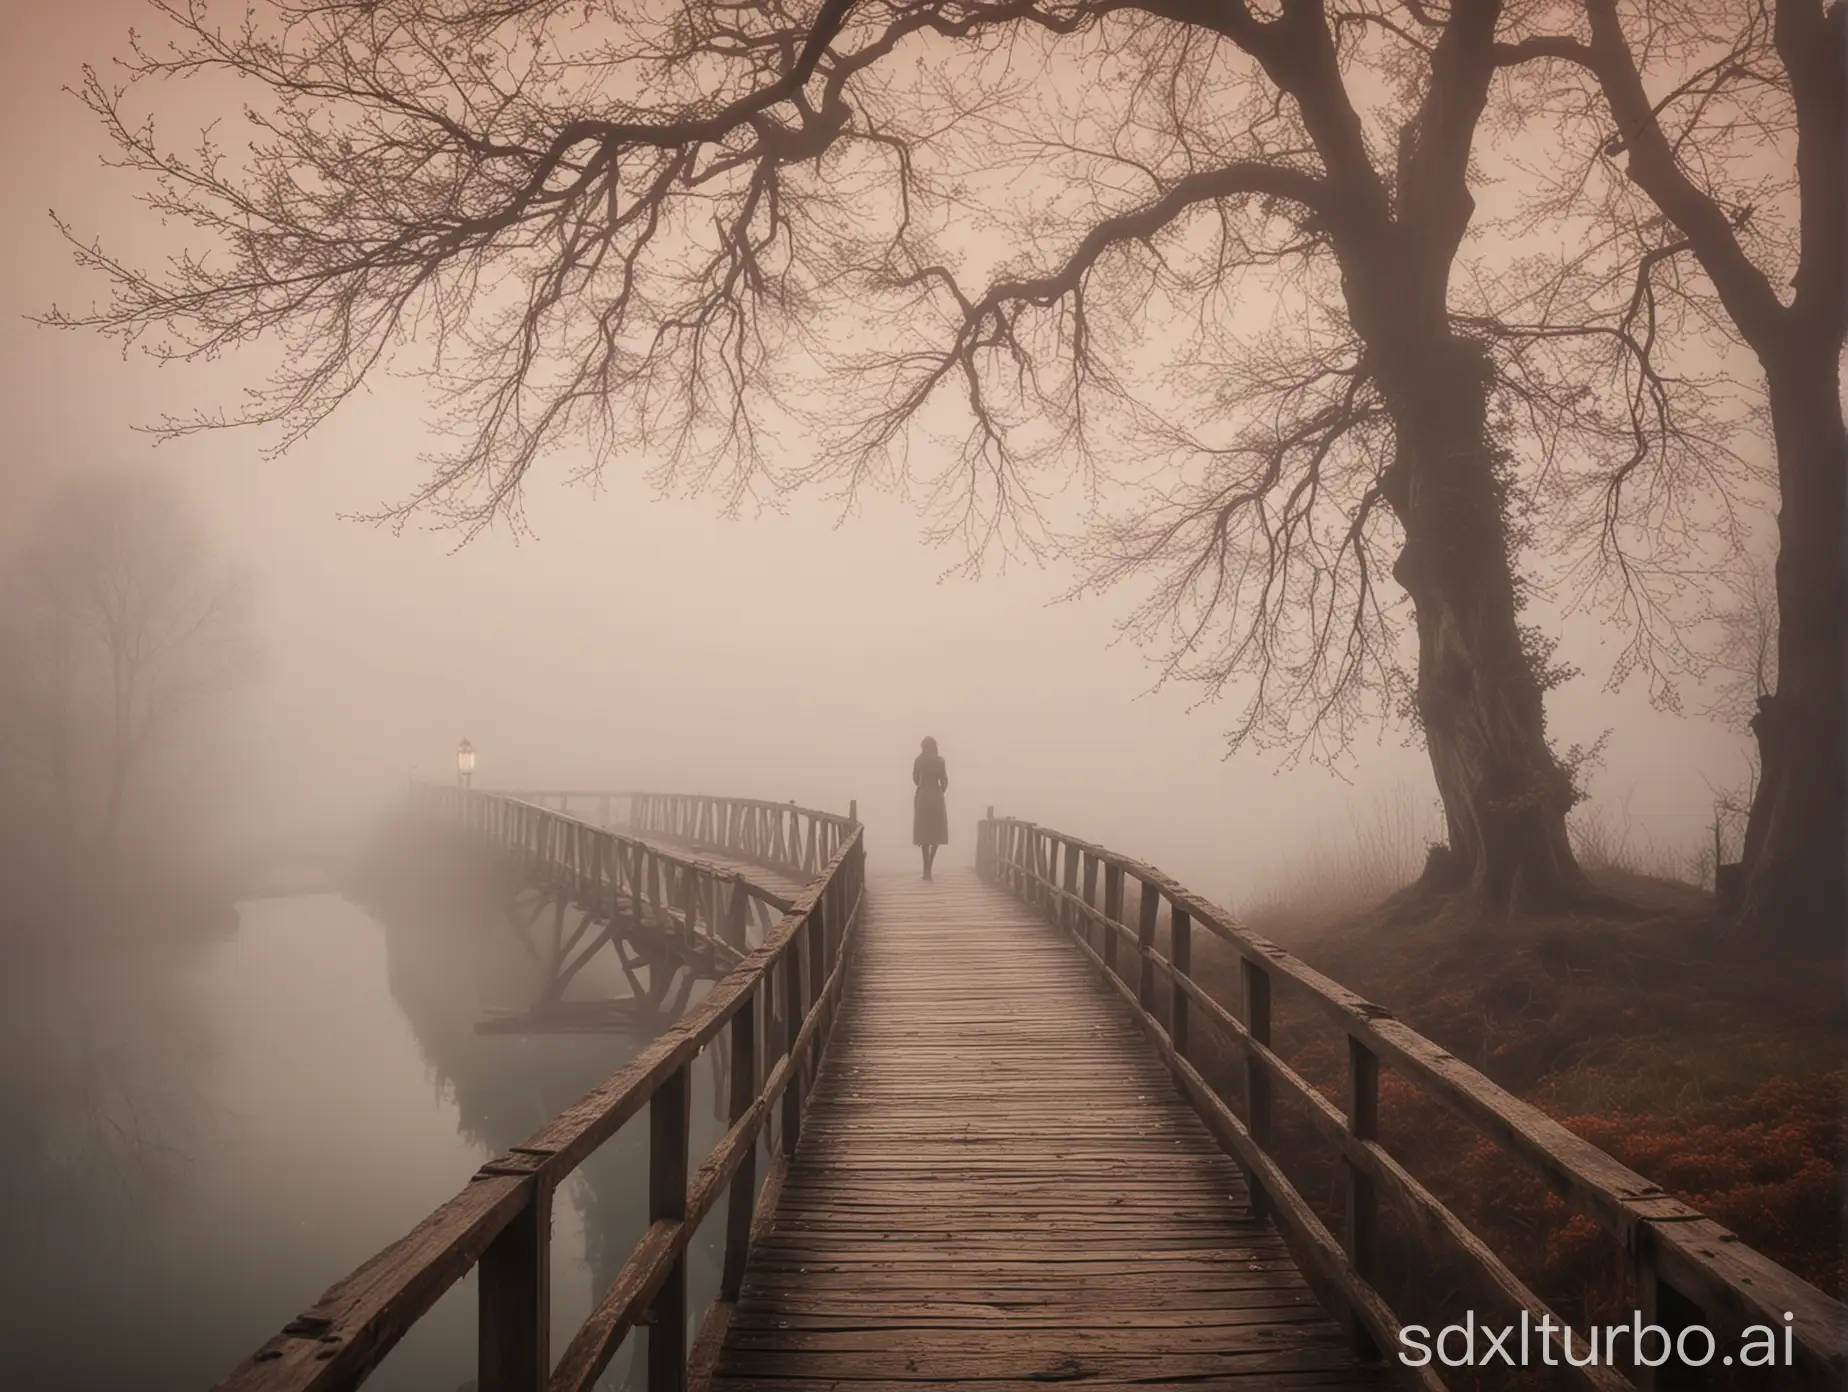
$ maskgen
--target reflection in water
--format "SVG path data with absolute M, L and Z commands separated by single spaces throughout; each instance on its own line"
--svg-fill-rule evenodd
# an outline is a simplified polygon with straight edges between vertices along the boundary
M 535 1039 L 476 1035 L 472 1025 L 485 1005 L 516 1001 L 525 985 L 520 951 L 491 907 L 449 896 L 408 910 L 400 894 L 382 919 L 334 895 L 244 904 L 236 933 L 222 940 L 71 968 L 0 1003 L 0 1102 L 7 1124 L 0 1150 L 0 1387 L 28 1392 L 206 1388 L 334 1281 L 456 1191 L 485 1159 L 513 1144 L 632 1055 L 636 1042 L 602 1035 Z M 561 1192 L 554 1219 L 555 1348 L 574 1330 L 645 1225 L 645 1128 L 629 1128 Z M 381 1367 L 368 1387 L 452 1392 L 473 1377 L 475 1322 L 472 1278 L 446 1297 Z M 695 1148 L 714 1139 L 711 1082 L 700 1070 Z M 717 1286 L 712 1253 L 694 1252 L 695 1304 Z M 612 1372 L 618 1384 L 630 1369 L 626 1352 Z
M 542 975 L 502 907 L 510 897 L 515 883 L 412 842 L 401 845 L 390 884 L 375 889 L 375 909 L 387 927 L 391 987 L 433 1070 L 457 1104 L 460 1126 L 488 1155 L 505 1152 L 615 1071 L 647 1041 L 645 1037 L 574 1034 L 519 1036 L 477 1033 L 475 1023 L 490 1009 L 524 1011 L 537 997 Z M 553 1212 L 553 1355 L 560 1354 L 647 1228 L 647 1129 L 645 1116 L 626 1127 L 587 1161 L 561 1190 Z M 722 1255 L 722 1210 L 711 1218 L 689 1252 L 689 1306 L 696 1316 L 716 1294 Z M 696 1162 L 724 1132 L 715 1103 L 722 1093 L 708 1067 L 694 1069 L 690 1142 Z M 608 995 L 627 989 L 607 952 L 576 978 L 574 990 Z M 641 1385 L 638 1338 L 613 1363 L 607 1386 Z M 472 1289 L 466 1318 L 473 1322 Z

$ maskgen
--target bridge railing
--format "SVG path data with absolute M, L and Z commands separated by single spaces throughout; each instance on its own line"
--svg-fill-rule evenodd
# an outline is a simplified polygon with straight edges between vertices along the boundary
M 615 901 L 626 899 L 658 922 L 672 922 L 685 936 L 689 950 L 710 963 L 734 959 L 746 945 L 754 922 L 760 935 L 792 904 L 789 898 L 740 874 L 736 869 L 701 860 L 692 845 L 683 853 L 628 834 L 628 827 L 594 824 L 540 804 L 537 794 L 493 793 L 440 785 L 413 788 L 413 808 L 427 817 L 466 829 L 520 864 L 524 878 L 584 907 L 610 905 L 612 919 Z M 561 958 L 577 950 L 588 957 L 599 944 L 563 943 Z M 560 963 L 565 980 L 575 974 L 576 966 Z
M 332 1288 L 218 1385 L 227 1392 L 315 1392 L 359 1386 L 424 1313 L 471 1269 L 478 1272 L 478 1392 L 589 1392 L 631 1330 L 647 1326 L 647 1385 L 651 1392 L 685 1387 L 689 1368 L 714 1353 L 737 1296 L 754 1231 L 774 1207 L 784 1163 L 798 1141 L 807 1096 L 828 1038 L 865 890 L 862 836 L 857 826 L 799 895 L 785 900 L 730 874 L 728 880 L 786 910 L 765 938 L 634 1060 L 506 1154 L 483 1166 L 463 1190 Z M 648 1228 L 554 1366 L 549 1339 L 552 1203 L 558 1186 L 608 1140 L 645 1113 L 649 1139 Z M 505 796 L 455 789 L 431 792 L 430 805 L 504 853 L 583 873 L 584 865 L 621 866 L 621 835 Z M 690 1106 L 695 1062 L 711 1046 L 729 1051 L 728 1129 L 704 1158 L 690 1154 Z M 688 1340 L 687 1251 L 699 1224 L 725 1202 L 724 1254 L 718 1299 Z M 780 1113 L 780 1153 L 758 1193 L 758 1144 L 773 1109 Z M 780 1032 L 761 1028 L 780 1014 Z
M 635 793 L 630 795 L 629 827 L 634 831 L 709 846 L 745 860 L 767 864 L 799 877 L 817 874 L 858 829 L 857 805 L 845 816 L 787 803 L 703 795 Z
M 1740 1242 L 1737 1237 L 1361 997 L 1258 935 L 1154 868 L 1094 844 L 1017 819 L 992 816 L 978 827 L 978 870 L 1063 928 L 1129 1005 L 1200 1115 L 1247 1172 L 1255 1205 L 1269 1212 L 1308 1276 L 1341 1308 L 1359 1346 L 1397 1354 L 1401 1319 L 1381 1296 L 1380 1199 L 1384 1194 L 1415 1220 L 1407 1227 L 1461 1266 L 1479 1291 L 1513 1314 L 1551 1319 L 1555 1342 L 1565 1322 L 1383 1145 L 1379 1133 L 1379 1083 L 1383 1064 L 1541 1176 L 1551 1190 L 1617 1237 L 1636 1283 L 1642 1320 L 1675 1331 L 1699 1323 L 1721 1336 L 1756 1324 L 1774 1332 L 1782 1384 L 1838 1388 L 1848 1376 L 1848 1311 L 1828 1295 Z M 1296 1100 L 1340 1162 L 1345 1220 L 1341 1237 L 1333 1235 L 1284 1174 L 1271 1150 L 1273 1114 L 1280 1090 Z M 1337 1106 L 1271 1049 L 1273 985 L 1293 987 L 1346 1035 L 1345 1103 Z M 1194 979 L 1191 954 L 1196 931 L 1211 935 L 1236 953 L 1242 987 L 1230 1010 Z M 1209 1032 L 1242 1063 L 1242 1115 L 1235 1113 L 1189 1058 L 1201 1033 Z M 1598 1392 L 1621 1392 L 1634 1384 L 1607 1364 L 1563 1369 Z M 1794 1365 L 1783 1367 L 1787 1330 Z
M 508 792 L 504 796 L 569 814 L 579 808 L 598 825 L 688 843 L 776 869 L 799 879 L 818 874 L 859 826 L 856 803 L 843 815 L 789 803 L 714 795 L 620 791 L 543 790 Z

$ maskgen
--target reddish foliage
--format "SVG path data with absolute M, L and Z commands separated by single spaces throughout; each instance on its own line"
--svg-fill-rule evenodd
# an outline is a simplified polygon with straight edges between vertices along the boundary
M 1841 1111 L 1845 1074 L 1838 1071 L 1806 1079 L 1772 1077 L 1747 1094 L 1722 1100 L 1689 1114 L 1667 1117 L 1626 1114 L 1570 1117 L 1564 1124 L 1733 1231 L 1751 1247 L 1778 1255 L 1778 1260 L 1825 1290 L 1841 1291 L 1844 1284 L 1840 1179 L 1843 1154 Z

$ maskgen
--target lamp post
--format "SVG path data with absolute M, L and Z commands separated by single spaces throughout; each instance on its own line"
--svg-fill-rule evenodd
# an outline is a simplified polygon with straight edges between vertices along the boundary
M 464 737 L 458 745 L 456 753 L 458 775 L 460 784 L 465 788 L 469 787 L 476 762 L 476 751 L 470 741 Z

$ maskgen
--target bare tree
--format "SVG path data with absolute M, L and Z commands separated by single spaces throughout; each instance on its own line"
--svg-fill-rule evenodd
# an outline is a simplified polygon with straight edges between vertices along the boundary
M 283 369 L 243 416 L 299 439 L 412 339 L 459 443 L 405 508 L 434 507 L 466 529 L 514 513 L 526 471 L 549 447 L 588 440 L 591 471 L 639 455 L 661 481 L 720 487 L 733 499 L 811 479 L 922 489 L 938 531 L 984 549 L 1031 541 L 1049 495 L 1076 475 L 1097 491 L 1120 487 L 1155 441 L 1171 455 L 1182 482 L 1147 489 L 1089 551 L 1097 579 L 1178 565 L 1153 601 L 1208 681 L 1254 676 L 1258 697 L 1244 728 L 1334 729 L 1401 701 L 1422 727 L 1446 811 L 1453 876 L 1488 907 L 1589 897 L 1565 830 L 1574 778 L 1547 743 L 1542 694 L 1558 676 L 1545 639 L 1525 624 L 1512 554 L 1528 533 L 1510 447 L 1528 418 L 1608 428 L 1526 364 L 1549 331 L 1512 318 L 1489 275 L 1454 284 L 1482 179 L 1471 152 L 1503 72 L 1548 57 L 1550 7 L 1519 0 L 1284 0 L 1266 7 L 1235 0 L 845 0 L 741 6 L 716 0 L 613 8 L 551 0 L 278 0 L 220 26 L 202 0 L 155 0 L 177 37 L 130 58 L 124 87 L 90 74 L 83 93 L 161 214 L 202 232 L 211 247 L 152 273 L 79 241 L 116 293 L 98 313 L 50 316 L 200 358 L 270 334 L 288 346 Z M 136 80 L 226 74 L 254 87 L 249 153 L 233 158 L 215 133 L 183 156 L 127 109 Z M 1400 672 L 1388 572 L 1415 610 L 1415 672 Z M 780 462 L 775 436 L 810 429 L 820 448 L 801 468 Z M 1237 322 L 1258 298 L 1284 307 L 1268 334 Z M 176 433 L 226 423 L 209 414 L 167 423 Z
M 1750 565 L 1730 582 L 1734 602 L 1720 617 L 1720 635 L 1715 656 L 1716 681 L 1708 713 L 1741 731 L 1751 730 L 1765 702 L 1777 688 L 1778 615 L 1775 577 L 1768 564 Z
M 1779 540 L 1775 576 L 1775 635 L 1775 687 L 1759 694 L 1751 727 L 1758 738 L 1760 770 L 1744 843 L 1743 918 L 1766 929 L 1834 938 L 1843 918 L 1844 781 L 1848 774 L 1848 716 L 1844 523 L 1848 500 L 1848 433 L 1844 427 L 1840 364 L 1848 328 L 1848 5 L 1834 0 L 1692 0 L 1672 6 L 1583 0 L 1565 8 L 1560 33 L 1529 39 L 1530 50 L 1548 55 L 1556 80 L 1596 93 L 1596 102 L 1561 102 L 1565 138 L 1585 151 L 1583 185 L 1616 224 L 1639 228 L 1637 282 L 1647 293 L 1686 300 L 1691 314 L 1723 329 L 1756 359 L 1776 454 Z
M 181 732 L 186 717 L 250 676 L 255 653 L 239 578 L 213 558 L 176 488 L 154 474 L 98 470 L 74 476 L 55 494 L 35 530 L 8 606 L 19 654 L 16 727 L 26 748 L 36 748 L 69 837 L 116 850 L 126 796 L 146 764 Z

